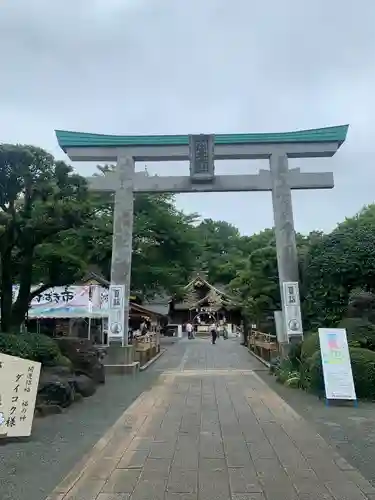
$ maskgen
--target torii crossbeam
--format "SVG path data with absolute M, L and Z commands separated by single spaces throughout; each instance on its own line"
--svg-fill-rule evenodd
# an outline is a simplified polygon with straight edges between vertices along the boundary
M 238 175 L 215 175 L 212 182 L 208 183 L 197 183 L 192 181 L 190 176 L 151 176 L 144 172 L 136 172 L 134 175 L 134 184 L 133 189 L 135 193 L 173 193 L 228 192 L 267 191 L 272 191 L 272 180 L 270 170 L 261 169 L 258 174 Z M 288 184 L 291 190 L 299 190 L 332 189 L 334 185 L 333 173 L 329 172 L 311 173 L 302 173 L 299 168 L 289 170 L 288 175 Z M 118 177 L 115 172 L 108 172 L 103 175 L 96 175 L 87 178 L 90 190 L 100 192 L 116 192 L 119 186 Z

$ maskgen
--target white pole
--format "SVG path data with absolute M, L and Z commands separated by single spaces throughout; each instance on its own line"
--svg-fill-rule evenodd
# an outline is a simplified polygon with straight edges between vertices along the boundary
M 91 337 L 91 316 L 89 317 L 88 326 L 88 338 L 90 341 Z

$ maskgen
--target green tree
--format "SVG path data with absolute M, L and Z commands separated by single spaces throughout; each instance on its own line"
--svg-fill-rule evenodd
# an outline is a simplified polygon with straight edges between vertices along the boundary
M 225 284 L 234 278 L 239 261 L 244 257 L 239 245 L 241 238 L 239 230 L 229 223 L 224 221 L 214 221 L 211 219 L 205 219 L 196 227 L 195 238 L 201 250 L 198 260 L 196 264 L 197 271 L 203 271 L 207 273 L 208 280 L 212 283 L 221 283 Z
M 132 290 L 145 296 L 149 296 L 162 291 L 173 293 L 186 283 L 195 268 L 196 260 L 199 254 L 199 248 L 195 235 L 194 223 L 196 219 L 196 214 L 187 215 L 175 208 L 174 197 L 168 194 L 136 194 L 134 198 L 134 216 L 133 239 L 132 271 L 131 286 Z M 108 196 L 96 196 L 96 209 L 95 216 L 81 233 L 90 263 L 98 266 L 103 274 L 109 279 L 110 275 L 112 244 L 113 212 L 113 195 Z M 99 175 L 108 171 L 112 171 L 114 167 L 109 165 L 99 168 Z
M 320 326 L 334 326 L 342 317 L 347 307 L 350 292 L 357 287 L 370 292 L 375 292 L 375 205 L 370 205 L 359 212 L 356 216 L 347 219 L 329 234 L 325 235 L 313 235 L 308 249 L 301 264 L 302 274 L 302 286 L 305 299 L 303 306 L 306 323 L 309 328 Z
M 42 289 L 62 284 L 70 284 L 82 271 L 84 263 L 80 257 L 84 252 L 76 252 L 74 234 L 91 218 L 91 207 L 84 178 L 73 173 L 71 168 L 63 162 L 55 161 L 53 157 L 42 149 L 31 146 L 2 144 L 0 148 L 0 205 L 1 325 L 2 331 L 7 332 L 13 328 L 17 329 L 23 321 L 30 302 Z M 12 288 L 13 284 L 19 284 L 19 292 L 16 301 L 12 304 Z M 44 283 L 40 288 L 31 292 L 31 286 L 36 283 Z
M 132 283 L 133 289 L 141 291 L 145 294 L 150 294 L 162 290 L 173 293 L 186 284 L 195 268 L 196 262 L 200 249 L 195 236 L 193 223 L 197 217 L 193 214 L 187 215 L 176 209 L 173 195 L 160 194 L 162 195 L 136 195 L 135 200 L 135 210 L 133 256 Z
M 273 229 L 266 229 L 259 233 L 249 236 L 241 237 L 238 244 L 242 254 L 242 259 L 237 261 L 237 270 L 235 278 L 230 282 L 230 288 L 236 293 L 243 306 L 243 312 L 251 317 L 254 322 L 268 330 L 274 328 L 273 312 L 281 307 L 278 273 L 275 235 Z M 296 233 L 296 242 L 301 261 L 305 261 L 311 243 L 320 240 L 322 234 L 314 232 L 307 236 Z
M 243 314 L 248 315 L 259 328 L 268 327 L 272 323 L 273 311 L 280 308 L 280 294 L 278 278 L 276 251 L 275 246 L 267 246 L 254 250 L 250 255 L 248 261 L 242 269 L 238 270 L 236 278 L 231 281 L 230 288 L 235 293 L 243 307 Z

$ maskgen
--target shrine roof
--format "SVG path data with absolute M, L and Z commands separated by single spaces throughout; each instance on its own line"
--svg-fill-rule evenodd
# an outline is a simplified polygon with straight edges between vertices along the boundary
M 229 295 L 222 289 L 224 285 L 218 284 L 214 285 L 208 282 L 205 278 L 202 273 L 197 273 L 197 275 L 193 277 L 193 279 L 182 289 L 186 291 L 198 285 L 206 286 L 209 289 L 213 290 L 219 294 L 220 295 L 225 295 L 223 296 Z
M 123 147 L 146 146 L 184 146 L 189 144 L 189 135 L 110 135 L 59 130 L 55 131 L 59 146 L 66 152 L 67 148 L 96 147 Z M 215 135 L 215 145 L 222 145 L 279 143 L 314 143 L 337 142 L 341 145 L 345 141 L 349 125 L 338 126 L 278 133 L 251 133 L 229 134 L 219 134 Z

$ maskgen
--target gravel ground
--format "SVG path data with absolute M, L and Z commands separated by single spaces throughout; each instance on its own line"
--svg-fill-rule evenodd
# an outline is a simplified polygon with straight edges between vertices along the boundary
M 147 370 L 140 373 L 135 377 L 124 377 L 114 376 L 108 377 L 105 385 L 99 387 L 95 395 L 75 404 L 62 414 L 35 419 L 32 435 L 28 440 L 22 441 L 5 442 L 0 440 L 0 500 L 44 500 L 54 488 L 69 472 L 78 461 L 87 453 L 107 430 L 142 392 L 151 388 L 155 379 L 160 374 L 155 368 L 159 363 L 163 364 L 164 354 L 158 361 Z M 179 363 L 180 356 L 169 356 L 168 365 L 172 368 Z M 164 348 L 172 347 L 172 342 L 161 340 Z

